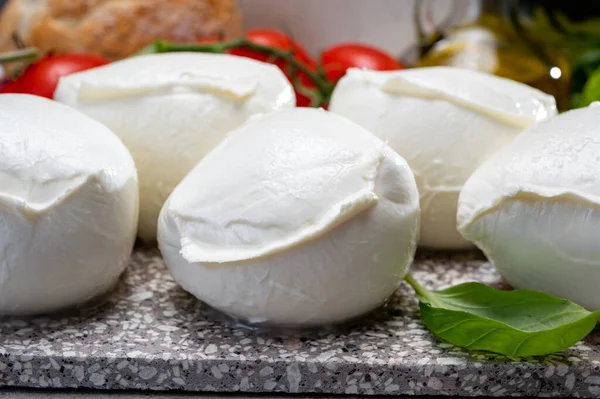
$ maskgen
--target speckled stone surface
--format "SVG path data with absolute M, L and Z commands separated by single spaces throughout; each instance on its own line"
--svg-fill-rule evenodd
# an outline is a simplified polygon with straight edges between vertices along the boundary
M 418 316 L 416 302 L 409 287 L 403 285 L 387 306 L 357 325 L 312 333 L 280 335 L 243 330 L 221 322 L 217 316 L 174 283 L 155 249 L 137 249 L 120 285 L 104 306 L 72 316 L 43 317 L 32 319 L 5 319 L 0 322 L 0 385 L 30 387 L 82 387 L 102 389 L 134 389 L 207 391 L 282 392 L 370 394 L 529 396 L 569 396 L 600 397 L 600 334 L 596 332 L 570 350 L 542 358 L 519 360 L 480 353 L 469 353 L 437 340 L 425 329 Z M 465 281 L 476 280 L 495 285 L 501 284 L 499 277 L 480 255 L 474 254 L 419 254 L 413 268 L 413 275 L 427 286 L 437 288 Z

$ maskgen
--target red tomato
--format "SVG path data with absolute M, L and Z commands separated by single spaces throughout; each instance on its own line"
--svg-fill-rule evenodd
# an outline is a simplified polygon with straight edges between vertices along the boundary
M 77 72 L 108 64 L 110 61 L 100 56 L 89 54 L 58 54 L 45 56 L 35 63 L 28 66 L 22 74 L 13 82 L 9 83 L 0 89 L 0 93 L 23 93 L 36 95 L 52 99 L 58 82 L 61 77 Z
M 19 88 L 15 81 L 8 81 L 7 82 L 3 82 L 0 86 L 0 93 L 22 93 Z
M 316 62 L 309 56 L 305 49 L 286 35 L 278 31 L 265 29 L 256 29 L 250 31 L 246 34 L 246 38 L 254 43 L 286 51 L 292 51 L 296 59 L 306 65 L 316 66 Z M 232 54 L 241 55 L 263 61 L 269 61 L 269 56 L 262 53 L 244 49 L 235 49 L 231 51 Z M 283 69 L 288 65 L 284 60 L 278 60 L 274 63 Z
M 388 54 L 378 49 L 365 45 L 357 43 L 345 43 L 330 48 L 324 51 L 321 56 L 322 65 L 326 75 L 330 81 L 336 82 L 345 75 L 347 69 L 353 67 L 381 71 L 404 69 L 403 65 L 398 61 Z
M 311 70 L 316 70 L 316 63 L 308 54 L 304 48 L 283 33 L 274 30 L 262 29 L 250 30 L 246 35 L 247 39 L 257 44 L 292 52 L 296 60 L 303 64 Z M 273 60 L 266 54 L 260 52 L 247 49 L 234 49 L 227 52 L 234 55 L 242 56 L 277 65 L 286 75 L 293 85 L 296 78 L 304 87 L 310 89 L 315 87 L 312 81 L 302 72 L 296 71 L 292 74 L 289 64 L 285 61 L 281 59 Z M 296 100 L 297 106 L 308 106 L 312 103 L 310 98 L 296 90 Z

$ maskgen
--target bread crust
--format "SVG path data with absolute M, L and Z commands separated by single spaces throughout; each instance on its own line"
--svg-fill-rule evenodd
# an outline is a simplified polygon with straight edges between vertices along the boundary
M 43 51 L 68 52 L 89 52 L 99 54 L 111 59 L 119 59 L 130 55 L 157 39 L 162 39 L 179 42 L 193 42 L 197 40 L 222 33 L 228 36 L 240 35 L 242 31 L 241 16 L 235 0 L 9 0 L 0 17 L 0 52 L 16 48 L 11 36 L 16 33 L 26 44 L 37 47 Z

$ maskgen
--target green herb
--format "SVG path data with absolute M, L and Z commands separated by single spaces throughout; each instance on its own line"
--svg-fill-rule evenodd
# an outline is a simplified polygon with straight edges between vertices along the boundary
M 17 62 L 28 61 L 32 61 L 36 59 L 40 56 L 40 52 L 35 48 L 26 48 L 0 54 L 0 64 Z
M 600 100 L 600 89 L 598 86 L 598 77 L 593 78 L 599 73 L 600 67 L 600 47 L 596 46 L 589 49 L 581 54 L 574 66 L 571 82 L 571 108 L 577 108 L 589 105 L 591 102 Z
M 565 299 L 556 298 L 540 291 L 528 290 L 500 291 L 480 283 L 465 283 L 441 291 L 428 291 L 409 275 L 405 279 L 415 290 L 419 299 L 422 318 L 429 330 L 441 338 L 455 345 L 469 349 L 490 351 L 512 357 L 518 357 L 544 355 L 567 349 L 589 334 L 595 326 L 600 316 L 600 311 L 590 312 L 578 305 Z
M 571 83 L 573 92 L 580 93 L 591 75 L 600 67 L 600 47 L 592 47 L 581 54 L 573 68 L 572 81 Z
M 584 86 L 581 95 L 580 101 L 578 105 L 581 107 L 589 106 L 588 105 L 595 101 L 600 101 L 600 67 L 591 74 Z

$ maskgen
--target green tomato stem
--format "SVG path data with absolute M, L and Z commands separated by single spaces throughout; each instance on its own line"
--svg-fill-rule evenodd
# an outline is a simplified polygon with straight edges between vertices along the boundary
M 173 52 L 195 52 L 218 53 L 223 53 L 228 50 L 238 48 L 247 49 L 263 53 L 285 61 L 295 70 L 302 72 L 316 87 L 320 96 L 323 100 L 316 104 L 326 103 L 333 91 L 334 86 L 323 74 L 318 71 L 313 71 L 303 63 L 298 61 L 294 56 L 293 51 L 287 51 L 255 43 L 243 37 L 230 40 L 211 43 L 195 44 L 185 44 L 171 43 L 161 40 L 155 42 L 138 53 L 139 55 L 146 54 Z
M 21 49 L 4 53 L 0 53 L 0 64 L 27 61 L 32 61 L 38 58 L 40 54 L 36 48 L 31 47 L 29 48 Z
M 419 296 L 426 300 L 431 304 L 437 307 L 442 307 L 435 297 L 432 292 L 428 290 L 420 284 L 408 273 L 405 277 L 405 281 L 412 287 L 417 294 Z

